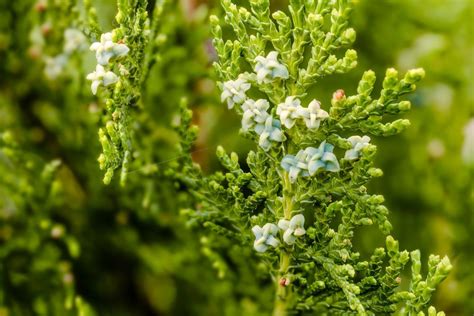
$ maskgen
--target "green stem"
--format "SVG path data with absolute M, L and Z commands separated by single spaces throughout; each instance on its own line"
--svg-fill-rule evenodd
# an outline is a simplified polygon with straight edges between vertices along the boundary
M 273 316 L 287 316 L 287 309 L 288 299 L 290 295 L 291 291 L 289 286 L 284 285 L 280 285 L 280 280 L 287 275 L 288 269 L 290 265 L 290 255 L 286 251 L 282 250 L 280 257 L 280 265 L 278 275 L 276 279 L 276 293 L 273 312 Z M 290 220 L 293 207 L 292 188 L 289 179 L 288 173 L 285 172 L 283 176 L 283 181 L 284 185 L 283 190 L 283 206 L 284 218 Z
M 277 279 L 276 280 L 276 289 L 277 287 L 274 305 L 273 316 L 287 316 L 287 309 L 288 297 L 290 293 L 290 290 L 288 286 L 280 285 L 280 281 L 283 276 L 287 273 L 287 270 L 290 264 L 290 257 L 288 253 L 282 251 L 280 257 L 280 267 Z

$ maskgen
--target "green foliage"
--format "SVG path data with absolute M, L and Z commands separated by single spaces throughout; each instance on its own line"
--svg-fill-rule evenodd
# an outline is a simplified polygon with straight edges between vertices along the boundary
M 237 41 L 223 40 L 219 18 L 211 17 L 215 45 L 219 58 L 215 66 L 221 82 L 222 100 L 242 115 L 242 131 L 259 144 L 259 150 L 250 152 L 247 158 L 248 171 L 242 170 L 235 152 L 228 156 L 220 146 L 216 153 L 226 170 L 201 179 L 198 169 L 193 192 L 200 203 L 197 210 L 187 212 L 191 219 L 207 229 L 215 250 L 211 257 L 221 276 L 228 269 L 218 254 L 231 257 L 228 244 L 243 247 L 240 252 L 243 257 L 252 239 L 250 227 L 255 235 L 254 247 L 261 255 L 259 260 L 250 255 L 248 262 L 262 261 L 266 266 L 275 291 L 274 315 L 283 315 L 292 310 L 312 310 L 317 313 L 344 314 L 350 312 L 366 315 L 393 313 L 404 303 L 407 313 L 420 312 L 428 304 L 431 292 L 447 275 L 451 267 L 448 259 L 430 258 L 428 274 L 425 281 L 420 281 L 419 257 L 415 251 L 412 255 L 413 265 L 412 285 L 409 291 L 398 291 L 401 273 L 410 258 L 408 251 L 399 251 L 397 242 L 389 235 L 386 240 L 386 248 L 377 248 L 371 258 L 365 261 L 351 245 L 356 227 L 376 224 L 385 235 L 392 230 L 382 196 L 368 194 L 365 185 L 369 180 L 382 174 L 373 164 L 376 146 L 340 136 L 360 132 L 389 137 L 400 132 L 410 123 L 403 119 L 388 122 L 383 116 L 403 113 L 410 108 L 410 102 L 400 100 L 401 96 L 415 90 L 415 84 L 425 75 L 422 69 L 411 70 L 400 80 L 394 68 L 387 71 L 379 99 L 371 98 L 376 75 L 371 71 L 365 72 L 358 86 L 356 95 L 346 97 L 343 91 L 335 91 L 328 113 L 321 109 L 318 101 L 304 108 L 298 98 L 303 98 L 315 79 L 335 73 L 345 73 L 356 65 L 356 53 L 349 49 L 341 60 L 331 53 L 355 40 L 355 31 L 346 27 L 350 4 L 346 1 L 308 3 L 290 2 L 289 16 L 280 10 L 270 14 L 269 1 L 250 1 L 250 10 L 223 0 L 226 22 L 234 30 Z M 336 156 L 340 150 L 346 150 L 345 157 L 338 162 Z M 276 222 L 285 234 L 278 233 Z M 255 73 L 247 72 L 248 68 L 254 68 Z M 281 121 L 274 119 L 279 114 Z M 336 155 L 332 152 L 335 145 Z
M 466 30 L 438 11 L 441 5 L 430 2 L 430 10 L 412 0 L 391 3 L 360 1 L 353 12 L 351 1 L 280 1 L 254 0 L 249 2 L 224 0 L 208 23 L 206 1 L 131 1 L 20 0 L 0 3 L 0 220 L 0 315 L 230 315 L 385 315 L 445 315 L 430 304 L 456 314 L 469 292 L 466 254 L 470 248 L 466 212 L 472 205 L 472 190 L 466 189 L 471 174 L 456 175 L 461 164 L 472 170 L 459 154 L 470 140 L 457 135 L 470 117 L 464 106 L 439 113 L 428 105 L 446 102 L 435 83 L 441 80 L 455 95 L 452 101 L 460 104 L 469 100 L 468 77 L 461 63 L 455 67 L 450 60 L 466 59 L 461 34 Z M 455 272 L 432 300 L 435 291 L 452 268 L 447 257 L 421 256 L 419 251 L 400 250 L 399 244 L 454 255 Z M 237 115 L 220 110 L 209 67 L 213 61 L 221 98 Z M 220 145 L 217 150 L 220 172 L 212 164 L 212 146 L 217 138 L 240 154 L 229 153 Z M 446 232 L 444 216 L 457 221 L 455 234 L 438 246 Z M 437 36 L 424 36 L 417 28 L 441 32 L 456 28 L 440 42 Z M 241 132 L 248 142 L 236 141 L 234 119 L 241 119 Z M 383 75 L 381 68 L 392 63 L 405 70 L 401 77 L 392 67 Z M 469 6 L 458 4 L 449 9 L 462 17 Z M 446 132 L 425 150 L 441 125 Z M 391 141 L 380 140 L 404 131 L 412 122 L 413 128 Z M 425 72 L 416 66 L 426 67 L 428 80 L 415 91 Z M 435 52 L 425 52 L 423 44 L 435 42 Z M 373 70 L 350 72 L 358 63 Z M 418 222 L 410 222 L 402 209 L 407 209 Z M 374 186 L 388 198 L 369 193 Z M 389 221 L 386 204 L 396 210 Z M 446 154 L 440 156 L 439 142 L 446 145 Z M 401 242 L 392 238 L 392 223 Z M 214 36 L 214 51 L 209 41 L 210 33 Z M 256 144 L 248 154 L 245 144 Z M 410 110 L 409 120 L 400 116 Z
M 61 163 L 58 159 L 45 163 L 38 157 L 22 150 L 21 146 L 15 141 L 13 135 L 8 131 L 1 134 L 0 149 L 0 171 L 2 175 L 0 192 L 2 213 L 0 258 L 1 262 L 2 284 L 0 298 L 2 306 L 11 306 L 12 313 L 21 314 L 30 307 L 39 315 L 73 315 L 82 308 L 75 304 L 74 277 L 71 270 L 71 261 L 80 255 L 80 247 L 75 237 L 70 235 L 65 226 L 51 218 L 53 208 L 60 206 L 62 185 L 57 176 Z M 14 174 L 7 171 L 12 169 L 17 170 Z
M 160 23 L 158 22 L 163 11 L 163 4 L 160 3 L 156 5 L 152 14 L 152 19 L 148 19 L 147 1 L 138 1 L 130 3 L 126 1 L 118 1 L 118 12 L 115 18 L 119 26 L 111 32 L 112 41 L 119 43 L 114 45 L 125 45 L 130 51 L 123 60 L 119 58 L 117 62 L 107 63 L 107 68 L 121 74 L 111 88 L 107 89 L 106 93 L 102 98 L 107 110 L 107 115 L 101 119 L 105 122 L 105 129 L 99 129 L 99 139 L 102 145 L 103 153 L 98 159 L 101 169 L 106 171 L 104 178 L 104 183 L 109 184 L 116 169 L 121 167 L 121 174 L 120 178 L 121 184 L 125 185 L 131 159 L 133 155 L 131 129 L 132 112 L 134 108 L 140 107 L 140 98 L 144 83 L 153 65 L 156 61 L 157 40 Z

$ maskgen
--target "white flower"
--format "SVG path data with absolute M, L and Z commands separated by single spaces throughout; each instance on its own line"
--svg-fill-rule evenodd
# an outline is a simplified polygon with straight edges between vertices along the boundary
M 305 122 L 307 127 L 311 129 L 318 129 L 321 121 L 329 117 L 328 113 L 322 109 L 320 107 L 320 102 L 316 100 L 313 100 L 308 106 L 308 108 L 300 107 L 298 109 L 298 116 L 302 117 L 303 118 Z
M 275 142 L 283 142 L 286 138 L 281 129 L 281 125 L 279 120 L 273 119 L 273 116 L 268 116 L 264 124 L 259 124 L 255 126 L 255 132 L 260 135 L 259 140 L 259 146 L 265 151 L 269 151 L 272 145 L 272 141 Z
M 281 167 L 288 172 L 291 184 L 295 182 L 298 175 L 309 176 L 308 169 L 308 163 L 305 161 L 309 160 L 307 154 L 304 150 L 300 150 L 296 156 L 288 154 L 282 159 L 281 163 Z
M 60 76 L 64 70 L 65 65 L 66 66 L 68 59 L 66 55 L 62 54 L 59 55 L 54 57 L 48 57 L 44 60 L 46 64 L 44 70 L 45 75 L 48 79 L 53 80 Z
M 250 89 L 251 85 L 241 78 L 237 78 L 239 79 L 233 81 L 231 80 L 224 82 L 223 86 L 223 90 L 221 94 L 221 102 L 226 101 L 229 109 L 233 108 L 235 104 L 242 104 L 246 100 L 246 96 L 245 92 Z
M 94 96 L 97 92 L 98 86 L 102 84 L 102 85 L 107 86 L 115 83 L 118 81 L 118 77 L 113 72 L 109 71 L 105 71 L 104 67 L 100 65 L 97 65 L 95 71 L 87 75 L 87 80 L 92 80 L 91 89 Z
M 112 39 L 112 33 L 108 32 L 101 35 L 100 42 L 95 42 L 90 46 L 90 50 L 96 51 L 96 56 L 97 62 L 101 65 L 107 65 L 111 58 L 125 56 L 129 52 L 129 48 L 124 44 L 114 43 Z
M 256 57 L 255 60 L 256 64 L 254 69 L 257 76 L 257 82 L 261 84 L 262 83 L 268 83 L 272 82 L 275 78 L 288 79 L 289 75 L 287 68 L 283 64 L 279 63 L 277 58 L 278 56 L 278 52 L 272 51 L 266 57 L 260 56 Z
M 269 102 L 264 99 L 260 99 L 256 101 L 249 99 L 242 104 L 242 109 L 244 112 L 242 119 L 242 128 L 245 132 L 258 125 L 263 125 L 269 116 L 267 111 L 270 106 Z
M 64 47 L 64 52 L 68 54 L 70 54 L 74 52 L 74 51 L 78 51 L 83 50 L 87 48 L 87 40 L 84 34 L 80 31 L 76 29 L 70 28 L 69 28 L 64 31 L 64 40 L 65 38 Z
M 252 228 L 252 231 L 255 237 L 254 247 L 257 252 L 265 252 L 269 246 L 276 247 L 281 243 L 274 237 L 278 232 L 278 227 L 274 224 L 268 223 L 263 226 L 263 228 L 257 225 Z
M 298 109 L 301 108 L 301 104 L 300 100 L 292 96 L 288 96 L 285 100 L 285 102 L 278 105 L 276 113 L 280 116 L 280 119 L 283 125 L 290 129 L 294 126 L 296 119 L 300 117 L 299 114 Z
M 359 158 L 360 157 L 360 153 L 362 149 L 368 146 L 371 139 L 367 136 L 359 137 L 361 136 L 352 136 L 347 139 L 351 144 L 352 148 L 346 151 L 344 159 L 349 160 L 355 160 Z
M 296 238 L 302 236 L 306 234 L 304 227 L 305 218 L 302 214 L 298 214 L 294 216 L 289 220 L 281 219 L 278 223 L 278 227 L 284 231 L 283 239 L 287 244 L 291 245 L 296 242 Z

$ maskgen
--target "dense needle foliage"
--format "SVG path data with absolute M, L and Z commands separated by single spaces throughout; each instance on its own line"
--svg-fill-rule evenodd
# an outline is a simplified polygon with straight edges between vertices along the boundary
M 471 5 L 463 2 L 449 7 L 453 18 L 435 19 L 446 8 L 433 2 L 431 13 L 411 17 L 421 4 L 407 0 L 396 4 L 346 0 L 234 1 L 123 1 L 17 0 L 0 2 L 0 270 L 0 315 L 385 315 L 445 315 L 432 304 L 459 314 L 472 308 L 469 298 L 469 211 L 472 207 L 473 124 L 468 107 L 450 107 L 471 102 L 469 70 L 448 60 L 464 60 L 471 47 L 464 40 Z M 436 300 L 431 297 L 453 267 L 447 256 L 421 255 L 433 251 L 454 254 L 454 271 Z M 390 11 L 401 31 L 398 38 L 387 28 L 386 11 Z M 389 214 L 384 199 L 395 212 Z M 406 246 L 423 249 L 407 252 Z M 455 166 L 465 166 L 463 174 Z M 399 71 L 386 65 L 398 65 Z

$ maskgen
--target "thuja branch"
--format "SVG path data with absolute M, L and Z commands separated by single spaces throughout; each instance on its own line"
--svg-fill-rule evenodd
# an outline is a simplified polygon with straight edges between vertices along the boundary
M 106 171 L 104 178 L 104 183 L 109 184 L 116 169 L 121 168 L 120 182 L 124 186 L 129 168 L 130 162 L 133 157 L 132 136 L 132 112 L 141 106 L 141 93 L 144 87 L 144 83 L 152 66 L 156 61 L 159 42 L 156 38 L 158 34 L 159 19 L 166 1 L 157 1 L 151 19 L 147 11 L 148 1 L 126 1 L 118 0 L 118 12 L 115 19 L 118 24 L 117 28 L 100 36 L 100 41 L 94 42 L 89 48 L 96 53 L 97 65 L 95 71 L 88 75 L 87 79 L 92 81 L 91 88 L 93 95 L 99 93 L 99 98 L 106 106 L 106 114 L 103 118 L 104 128 L 99 129 L 99 139 L 102 146 L 103 152 L 98 159 L 101 169 Z M 93 21 L 89 23 L 96 28 L 98 24 Z
M 419 282 L 419 270 L 414 268 L 412 286 L 409 291 L 399 291 L 400 273 L 411 257 L 415 267 L 419 262 L 416 252 L 399 251 L 397 241 L 390 235 L 391 225 L 387 217 L 388 211 L 381 196 L 368 194 L 365 186 L 370 179 L 381 176 L 383 171 L 373 166 L 376 149 L 369 136 L 390 136 L 402 132 L 410 123 L 405 119 L 391 120 L 389 115 L 398 115 L 410 110 L 410 102 L 400 98 L 416 89 L 416 83 L 424 77 L 423 69 L 410 70 L 401 79 L 395 69 L 388 69 L 383 80 L 383 87 L 378 97 L 374 96 L 375 72 L 365 71 L 358 85 L 356 94 L 349 96 L 341 89 L 333 93 L 330 107 L 316 99 L 307 100 L 308 91 L 319 78 L 337 73 L 345 73 L 356 66 L 356 51 L 346 48 L 355 41 L 355 31 L 347 26 L 351 6 L 349 1 L 290 1 L 288 14 L 281 11 L 271 12 L 269 0 L 251 0 L 248 7 L 235 5 L 231 0 L 222 0 L 225 16 L 225 26 L 234 30 L 235 40 L 224 39 L 220 18 L 211 16 L 214 43 L 219 59 L 215 64 L 222 101 L 242 116 L 242 134 L 257 143 L 257 149 L 249 153 L 247 158 L 248 172 L 242 170 L 236 154 L 227 155 L 222 147 L 216 152 L 227 172 L 204 177 L 188 160 L 188 175 L 179 177 L 188 185 L 199 203 L 199 208 L 185 212 L 193 223 L 201 223 L 215 243 L 205 246 L 219 270 L 225 270 L 225 248 L 219 246 L 226 240 L 247 250 L 251 239 L 259 260 L 267 266 L 275 291 L 274 315 L 286 315 L 288 311 L 310 310 L 316 313 L 373 315 L 394 313 L 402 302 L 402 312 L 423 314 L 432 291 L 445 278 L 451 267 L 448 258 L 430 260 L 430 271 L 425 281 Z M 371 259 L 364 259 L 352 246 L 355 228 L 374 224 L 386 235 L 386 248 L 376 248 Z M 256 258 L 248 255 L 249 263 Z

